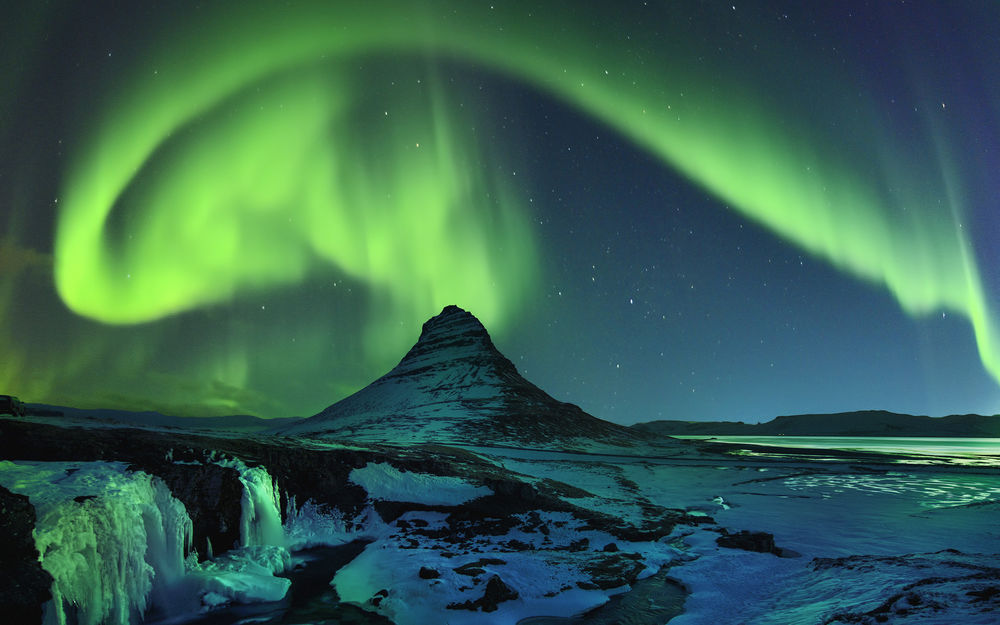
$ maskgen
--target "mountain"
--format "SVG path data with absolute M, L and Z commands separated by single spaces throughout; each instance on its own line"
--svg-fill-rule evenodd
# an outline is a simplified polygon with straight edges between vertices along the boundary
M 662 435 L 777 436 L 872 436 L 929 437 L 964 437 L 993 438 L 1000 437 L 1000 416 L 966 415 L 953 415 L 942 417 L 919 416 L 882 411 L 857 411 L 843 413 L 794 415 L 780 416 L 768 422 L 757 424 L 734 422 L 657 421 L 634 424 L 633 428 L 640 431 Z
M 520 375 L 513 364 L 496 349 L 486 329 L 475 316 L 456 306 L 447 306 L 442 312 L 425 323 L 418 341 L 392 370 L 363 389 L 309 418 L 274 430 L 283 435 L 397 442 L 426 441 L 484 445 L 581 449 L 591 449 L 595 445 L 634 446 L 654 441 L 657 437 L 591 416 L 575 405 L 556 400 Z

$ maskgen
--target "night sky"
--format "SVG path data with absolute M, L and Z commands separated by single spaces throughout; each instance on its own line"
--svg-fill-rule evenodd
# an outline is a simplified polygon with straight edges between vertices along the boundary
M 388 371 L 417 339 L 422 322 L 450 303 L 475 313 L 528 380 L 597 416 L 626 424 L 662 418 L 759 421 L 782 414 L 877 409 L 933 415 L 1000 412 L 1000 36 L 1000 5 L 990 2 L 292 2 L 108 3 L 96 2 L 5 3 L 0 21 L 0 389 L 26 401 L 200 415 L 246 413 L 268 417 L 313 414 Z

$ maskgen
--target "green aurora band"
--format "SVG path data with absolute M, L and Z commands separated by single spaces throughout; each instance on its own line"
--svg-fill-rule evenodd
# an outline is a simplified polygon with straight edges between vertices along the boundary
M 138 324 L 229 300 L 237 293 L 295 284 L 319 267 L 331 266 L 364 283 L 390 308 L 420 319 L 446 303 L 461 302 L 491 325 L 501 326 L 531 291 L 538 261 L 531 230 L 514 192 L 484 174 L 479 146 L 467 136 L 469 123 L 440 82 L 409 88 L 383 102 L 369 101 L 356 59 L 394 55 L 479 65 L 534 86 L 609 125 L 738 211 L 811 254 L 858 278 L 886 287 L 910 316 L 949 311 L 970 320 L 984 367 L 1000 382 L 1000 343 L 968 237 L 961 227 L 961 180 L 944 156 L 904 173 L 880 147 L 895 141 L 875 120 L 853 132 L 868 135 L 869 162 L 857 162 L 849 151 L 805 124 L 797 125 L 730 68 L 694 68 L 685 61 L 683 37 L 656 58 L 639 58 L 611 29 L 577 23 L 570 9 L 549 5 L 534 12 L 469 3 L 439 4 L 370 2 L 353 7 L 306 3 L 291 11 L 265 7 L 207 17 L 152 45 L 133 76 L 121 84 L 77 152 L 63 191 L 55 245 L 55 276 L 58 293 L 73 312 L 109 324 Z M 409 333 L 386 334 L 385 319 L 374 318 L 368 330 L 372 350 L 385 355 L 413 340 Z M 356 126 L 359 110 L 374 105 L 383 125 Z

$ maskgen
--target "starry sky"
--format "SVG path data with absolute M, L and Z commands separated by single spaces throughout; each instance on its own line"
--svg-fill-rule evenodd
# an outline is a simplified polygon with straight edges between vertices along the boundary
M 617 2 L 339 1 L 123 3 L 95 2 L 6 3 L 0 15 L 0 390 L 33 402 L 204 415 L 246 413 L 269 417 L 313 414 L 387 372 L 417 339 L 422 322 L 451 303 L 476 313 L 523 375 L 554 396 L 619 423 L 666 419 L 759 421 L 783 414 L 878 409 L 933 415 L 1000 412 L 1000 80 L 1000 8 L 989 2 Z

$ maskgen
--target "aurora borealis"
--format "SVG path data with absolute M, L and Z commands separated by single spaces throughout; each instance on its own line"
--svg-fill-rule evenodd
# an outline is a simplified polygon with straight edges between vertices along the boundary
M 926 414 L 1000 411 L 1000 360 L 997 210 L 1000 104 L 996 8 L 972 4 L 837 3 L 823 8 L 787 3 L 741 4 L 621 3 L 603 10 L 575 3 L 371 2 L 214 3 L 158 8 L 95 4 L 5 9 L 0 144 L 0 336 L 5 344 L 0 387 L 28 401 L 160 410 L 186 414 L 310 415 L 386 371 L 407 351 L 424 320 L 452 302 L 477 314 L 529 380 L 601 417 L 628 423 L 656 418 L 749 419 L 792 413 L 878 408 Z

